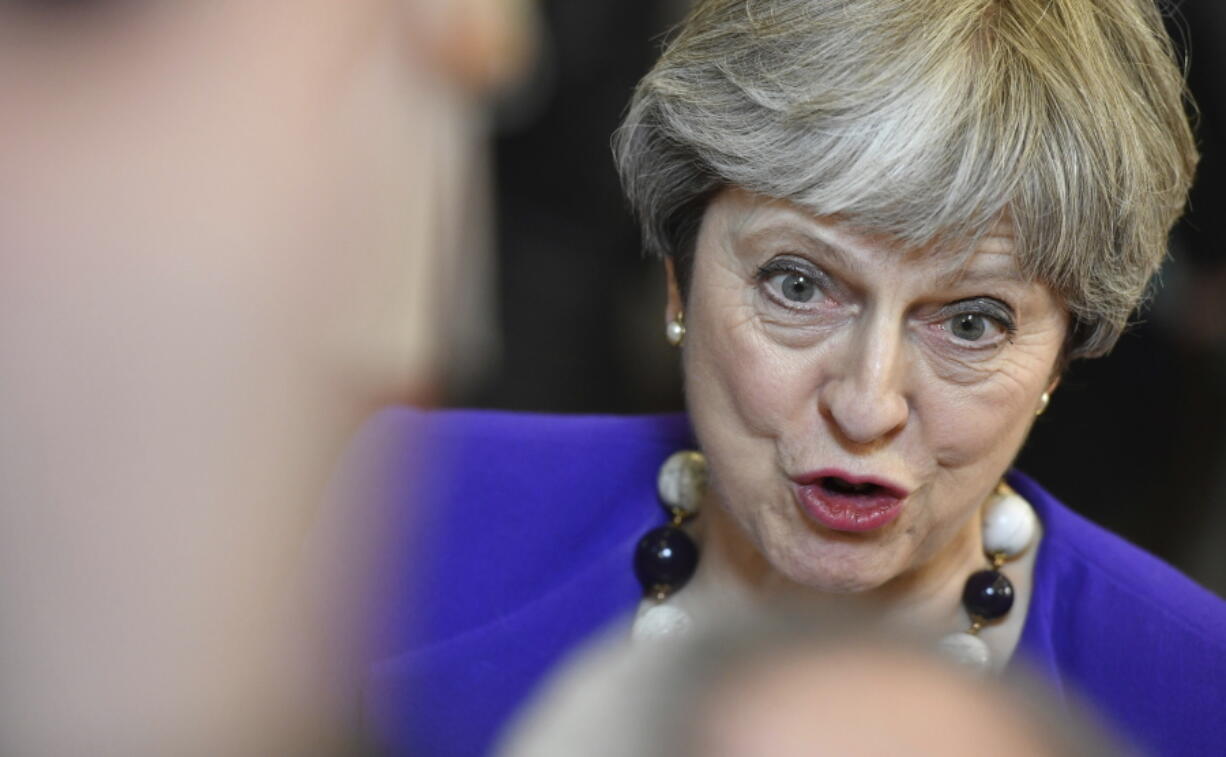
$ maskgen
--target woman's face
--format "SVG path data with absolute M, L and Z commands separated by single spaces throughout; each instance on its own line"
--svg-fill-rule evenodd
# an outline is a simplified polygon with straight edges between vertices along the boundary
M 792 581 L 825 591 L 848 592 L 874 589 L 931 562 L 977 525 L 976 513 L 1018 451 L 1052 378 L 1067 326 L 1066 311 L 1047 288 L 1020 276 L 1007 224 L 994 229 L 968 257 L 942 249 L 903 250 L 884 237 L 858 233 L 834 221 L 740 190 L 727 190 L 710 204 L 700 228 L 685 315 L 687 330 L 683 353 L 688 403 L 698 439 L 709 459 L 714 495 L 742 533 L 776 571 Z M 670 312 L 681 304 L 674 293 Z

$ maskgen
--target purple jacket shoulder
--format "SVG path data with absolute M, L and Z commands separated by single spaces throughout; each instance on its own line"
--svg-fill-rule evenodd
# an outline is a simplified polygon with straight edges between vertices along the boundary
M 685 416 L 556 416 L 480 411 L 418 411 L 399 409 L 383 412 L 363 433 L 362 447 L 382 457 L 380 483 L 388 512 L 411 509 L 406 528 L 392 539 L 395 558 L 386 570 L 398 580 L 388 581 L 376 614 L 376 655 L 364 696 L 367 722 L 376 739 L 396 754 L 485 755 L 502 726 L 560 659 L 602 626 L 633 609 L 641 593 L 632 571 L 633 548 L 643 533 L 666 520 L 655 491 L 658 468 L 671 453 L 694 445 Z
M 1021 655 L 1060 690 L 1082 696 L 1114 726 L 1151 754 L 1170 755 L 1226 754 L 1226 603 L 1164 562 L 1072 512 L 1027 477 L 1014 472 L 1009 480 L 1034 506 L 1045 529 L 1036 566 L 1035 587 L 1021 644 Z

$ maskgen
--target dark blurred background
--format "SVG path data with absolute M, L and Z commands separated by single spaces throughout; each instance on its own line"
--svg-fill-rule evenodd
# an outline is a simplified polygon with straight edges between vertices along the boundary
M 661 267 L 641 258 L 638 231 L 625 210 L 608 144 L 636 81 L 649 69 L 667 33 L 684 11 L 684 0 L 548 0 L 541 4 L 545 25 L 543 51 L 534 76 L 499 108 L 495 147 L 500 348 L 479 380 L 456 386 L 446 404 L 551 412 L 638 413 L 682 409 L 676 356 L 663 337 L 664 286 Z M 1219 128 L 1226 129 L 1226 59 L 1219 42 L 1226 38 L 1226 5 L 1215 0 L 1184 0 L 1172 14 L 1171 30 L 1190 58 L 1190 85 L 1200 109 L 1198 132 L 1203 158 L 1190 212 L 1173 237 L 1171 257 L 1150 307 L 1109 357 L 1073 365 L 1017 463 L 1073 508 L 1173 563 L 1220 594 L 1226 594 L 1226 268 L 1219 244 L 1226 236 L 1222 201 L 1226 168 Z

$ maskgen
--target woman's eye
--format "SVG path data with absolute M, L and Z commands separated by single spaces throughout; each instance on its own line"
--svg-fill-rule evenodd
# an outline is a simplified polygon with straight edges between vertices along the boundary
M 940 329 L 950 334 L 954 340 L 964 346 L 975 348 L 991 347 L 1000 343 L 1003 337 L 1011 341 L 1016 329 L 1012 308 L 1002 301 L 991 297 L 976 297 L 949 304 L 945 310 L 946 315 L 939 322 Z
M 978 341 L 988 332 L 988 322 L 986 317 L 978 314 L 970 313 L 965 313 L 954 316 L 948 323 L 949 330 L 957 337 L 966 341 Z
M 799 272 L 780 272 L 771 278 L 770 283 L 781 295 L 786 300 L 798 303 L 807 303 L 814 298 L 818 290 L 816 283 L 811 277 Z
M 1007 327 L 1000 324 L 993 318 L 983 314 L 971 312 L 964 312 L 955 315 L 946 320 L 943 325 L 946 330 L 956 338 L 965 342 L 983 342 L 985 338 L 990 340 L 1007 331 Z

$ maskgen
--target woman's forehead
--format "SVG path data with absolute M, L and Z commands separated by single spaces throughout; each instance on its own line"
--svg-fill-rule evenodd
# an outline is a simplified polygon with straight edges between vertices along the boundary
M 857 258 L 887 255 L 907 263 L 918 263 L 945 283 L 966 282 L 984 278 L 1023 278 L 1018 261 L 1015 226 L 1005 212 L 978 237 L 971 239 L 938 239 L 920 247 L 889 234 L 867 229 L 837 215 L 818 215 L 791 201 L 763 196 L 738 188 L 732 188 L 720 193 L 709 208 L 708 218 L 725 236 L 752 241 L 796 240 L 817 247 L 854 267 Z

